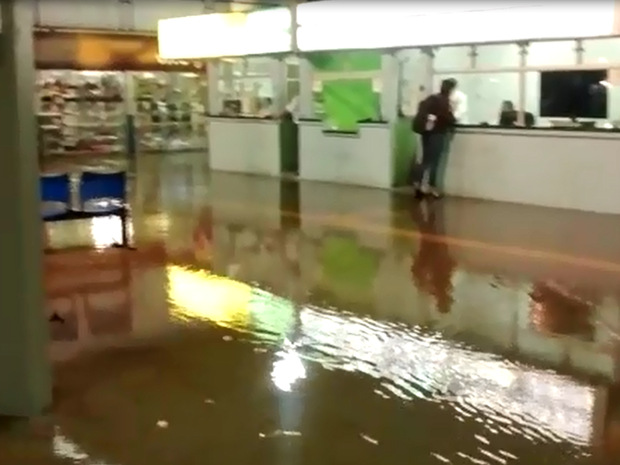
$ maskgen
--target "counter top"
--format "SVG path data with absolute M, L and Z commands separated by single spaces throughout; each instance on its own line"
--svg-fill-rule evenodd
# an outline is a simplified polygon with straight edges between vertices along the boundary
M 620 131 L 610 130 L 593 131 L 581 130 L 568 130 L 549 128 L 532 129 L 522 128 L 505 128 L 477 126 L 458 126 L 456 129 L 457 134 L 481 134 L 492 136 L 509 136 L 539 138 L 558 138 L 581 139 L 620 139 Z
M 232 116 L 210 115 L 206 115 L 208 121 L 215 121 L 235 123 L 246 124 L 279 124 L 282 120 L 281 118 L 265 117 L 256 117 Z
M 343 136 L 347 137 L 358 136 L 361 130 L 365 128 L 383 128 L 387 127 L 391 124 L 386 121 L 364 121 L 358 122 L 358 129 L 333 129 L 326 127 L 324 121 L 319 119 L 300 118 L 297 122 L 301 125 L 320 127 L 323 129 L 323 133 L 327 135 L 338 136 Z

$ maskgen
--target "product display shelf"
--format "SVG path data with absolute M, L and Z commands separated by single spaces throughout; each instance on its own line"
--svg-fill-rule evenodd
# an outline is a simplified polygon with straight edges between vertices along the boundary
M 37 77 L 38 106 L 37 111 L 40 135 L 40 152 L 43 157 L 53 155 L 103 154 L 122 153 L 125 147 L 125 133 L 124 120 L 125 110 L 123 74 L 115 72 L 59 71 L 39 71 Z
M 207 147 L 205 111 L 206 81 L 205 76 L 197 73 L 143 72 L 145 73 L 132 73 L 134 95 L 136 110 L 136 121 L 138 150 L 144 152 L 169 152 L 199 150 Z

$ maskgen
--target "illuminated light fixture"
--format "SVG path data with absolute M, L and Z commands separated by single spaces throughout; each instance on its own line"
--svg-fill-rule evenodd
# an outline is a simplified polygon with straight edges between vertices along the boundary
M 480 4 L 476 5 L 465 4 L 461 7 L 448 2 L 426 4 L 422 2 L 409 4 L 405 2 L 386 5 L 361 4 L 355 9 L 347 8 L 348 1 L 337 1 L 308 3 L 297 6 L 298 32 L 297 41 L 300 51 L 398 48 L 526 40 L 605 36 L 613 33 L 613 2 L 609 1 L 594 5 L 573 5 L 569 7 L 541 2 L 505 5 Z
M 291 15 L 288 8 L 274 8 L 268 10 L 219 14 L 210 14 L 160 20 L 158 24 L 158 43 L 160 58 L 168 60 L 185 60 L 204 59 L 285 53 L 291 51 Z

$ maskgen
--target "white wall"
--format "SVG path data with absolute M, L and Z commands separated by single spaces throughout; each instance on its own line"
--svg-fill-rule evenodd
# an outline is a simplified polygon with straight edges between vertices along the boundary
M 113 29 L 147 31 L 155 32 L 157 28 L 158 19 L 196 15 L 211 11 L 217 6 L 227 7 L 226 3 L 217 5 L 211 0 L 91 0 L 87 1 L 65 0 L 36 0 L 35 21 L 38 25 L 56 27 L 94 29 Z
M 503 100 L 510 100 L 518 105 L 519 99 L 518 74 L 513 72 L 459 73 L 459 70 L 471 69 L 470 48 L 465 46 L 440 48 L 436 51 L 433 65 L 435 72 L 433 88 L 437 89 L 440 80 L 449 76 L 458 79 L 461 90 L 469 96 L 469 107 L 468 122 L 474 124 L 485 122 L 492 124 L 497 122 L 500 105 Z M 530 45 L 527 58 L 527 66 L 569 66 L 577 63 L 574 41 L 558 41 L 554 42 L 535 42 Z M 482 45 L 477 48 L 476 67 L 485 70 L 519 66 L 519 49 L 516 44 L 501 44 L 497 45 Z M 583 41 L 583 64 L 620 63 L 620 37 L 609 39 L 588 39 Z M 424 77 L 428 72 L 418 50 L 400 52 L 401 59 L 402 87 L 409 90 L 410 94 L 424 82 Z M 550 124 L 546 119 L 538 120 L 539 106 L 539 72 L 526 72 L 526 88 L 525 109 L 534 114 L 539 125 Z M 620 73 L 611 71 L 609 78 L 612 87 L 608 93 L 609 103 L 609 121 L 620 120 Z

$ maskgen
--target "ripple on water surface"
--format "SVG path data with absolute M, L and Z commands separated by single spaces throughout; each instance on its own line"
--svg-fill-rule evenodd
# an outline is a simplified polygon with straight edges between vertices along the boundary
M 589 453 L 592 430 L 595 389 L 567 377 L 514 362 L 497 355 L 476 350 L 472 346 L 447 339 L 440 332 L 367 318 L 341 311 L 311 306 L 297 307 L 289 301 L 240 282 L 205 274 L 185 281 L 171 297 L 179 318 L 208 320 L 217 324 L 252 334 L 274 350 L 258 351 L 259 355 L 273 358 L 271 377 L 282 396 L 303 392 L 296 402 L 311 402 L 316 429 L 324 425 L 324 432 L 309 431 L 310 423 L 302 421 L 295 427 L 260 432 L 266 439 L 277 437 L 300 440 L 338 441 L 341 447 L 348 447 L 344 437 L 354 431 L 362 447 L 373 447 L 375 459 L 408 464 L 413 456 L 426 463 L 471 463 L 480 464 L 524 462 L 555 464 L 574 463 L 593 463 Z M 309 400 L 315 391 L 320 391 L 320 402 Z

